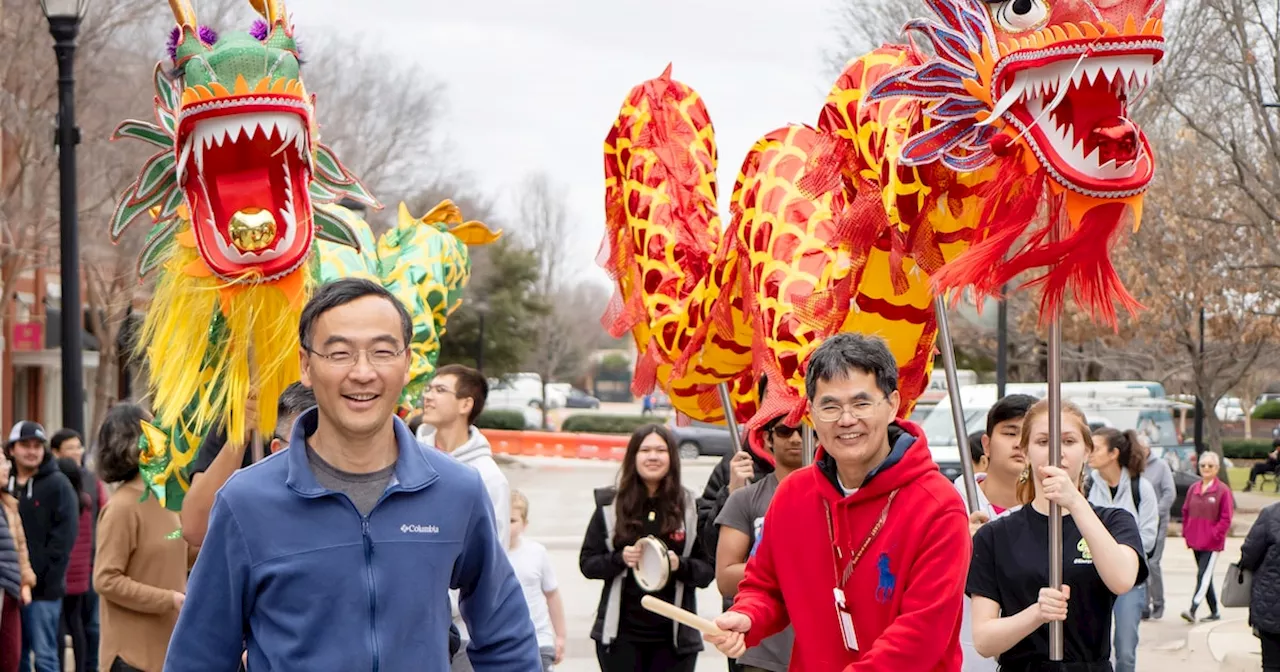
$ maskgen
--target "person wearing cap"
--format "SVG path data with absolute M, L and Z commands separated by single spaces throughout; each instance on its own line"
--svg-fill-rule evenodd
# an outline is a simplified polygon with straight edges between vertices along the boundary
M 58 468 L 47 446 L 48 440 L 44 428 L 37 422 L 21 421 L 12 428 L 5 445 L 6 454 L 13 460 L 14 468 L 7 484 L 8 490 L 18 499 L 20 516 L 26 533 L 31 565 L 37 579 L 30 603 L 22 608 L 23 644 L 21 659 L 24 669 L 34 654 L 36 672 L 58 672 L 58 637 L 62 603 L 66 590 L 66 574 L 79 527 L 79 498 L 69 480 Z

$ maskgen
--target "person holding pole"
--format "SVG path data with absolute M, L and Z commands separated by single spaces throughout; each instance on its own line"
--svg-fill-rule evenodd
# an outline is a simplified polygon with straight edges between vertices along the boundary
M 1028 455 L 1028 466 L 1019 485 L 1019 498 L 1023 505 L 1017 512 L 983 525 L 973 537 L 973 556 L 966 590 L 972 599 L 974 647 L 981 656 L 997 657 L 1002 672 L 1041 670 L 1050 660 L 1049 623 L 1063 621 L 1064 648 L 1062 662 L 1081 672 L 1110 672 L 1112 610 L 1117 597 L 1146 580 L 1147 572 L 1138 525 L 1127 510 L 1092 506 L 1079 489 L 1092 441 L 1085 415 L 1071 403 L 1062 403 L 1062 463 L 1050 465 L 1049 402 L 1040 401 L 1030 408 L 1023 422 L 1021 444 Z M 1047 587 L 1049 503 L 1056 502 L 1062 509 L 1063 584 Z
M 1038 400 L 1026 394 L 1011 394 L 1001 399 L 988 411 L 985 431 L 976 442 L 971 439 L 971 445 L 977 445 L 987 461 L 985 473 L 975 473 L 976 492 L 979 508 L 970 512 L 970 532 L 974 533 L 987 522 L 1012 514 L 1020 508 L 1017 492 L 1019 480 L 1027 465 L 1026 452 L 1021 442 L 1023 420 L 1028 410 Z M 961 635 L 961 642 L 964 660 L 962 672 L 994 672 L 998 669 L 994 659 L 980 655 L 973 645 L 971 599 L 966 595 Z M 954 481 L 958 493 L 964 498 L 964 484 L 962 475 Z
M 921 428 L 899 417 L 898 365 L 883 339 L 845 331 L 826 339 L 807 359 L 805 384 L 810 414 L 818 440 L 815 462 L 798 470 L 780 483 L 764 519 L 766 533 L 748 563 L 732 608 L 714 621 L 720 632 L 704 636 L 731 659 L 791 624 L 796 637 L 789 667 L 798 670 L 840 670 L 844 672 L 956 670 L 961 665 L 960 633 L 964 584 L 971 545 L 965 505 L 933 460 Z

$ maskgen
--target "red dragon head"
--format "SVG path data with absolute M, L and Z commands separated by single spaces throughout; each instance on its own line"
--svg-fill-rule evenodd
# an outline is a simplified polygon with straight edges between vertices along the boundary
M 1128 117 L 1128 103 L 1150 84 L 1155 64 L 1163 57 L 1162 20 L 1165 0 L 925 0 L 936 18 L 911 21 L 906 29 L 928 37 L 936 56 L 888 77 L 870 92 L 869 99 L 904 96 L 924 99 L 928 128 L 902 147 L 902 164 L 917 165 L 939 160 L 955 170 L 974 171 L 1017 145 L 1024 147 L 1029 169 L 1044 169 L 1057 190 L 1084 196 L 1084 201 L 1126 199 L 1144 192 L 1154 173 L 1154 159 L 1143 132 Z

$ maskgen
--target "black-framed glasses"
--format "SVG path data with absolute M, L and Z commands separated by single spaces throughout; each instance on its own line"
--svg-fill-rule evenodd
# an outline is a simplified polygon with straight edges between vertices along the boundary
M 320 353 L 308 347 L 304 348 L 307 352 L 323 359 L 336 368 L 351 368 L 356 364 L 361 353 L 364 353 L 371 365 L 377 368 L 381 368 L 398 363 L 408 347 L 397 350 L 384 346 L 379 348 L 369 349 L 354 349 L 342 348 L 326 353 Z
M 887 400 L 887 396 L 875 401 L 861 400 L 846 404 L 842 404 L 835 402 L 828 402 L 813 411 L 814 417 L 823 422 L 835 422 L 841 419 L 846 412 L 856 419 L 862 420 L 871 417 L 877 405 L 882 402 Z

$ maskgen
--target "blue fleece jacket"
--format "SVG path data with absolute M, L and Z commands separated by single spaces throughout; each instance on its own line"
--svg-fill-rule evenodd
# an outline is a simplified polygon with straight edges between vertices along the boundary
M 391 482 L 371 513 L 363 518 L 347 496 L 321 487 L 308 464 L 304 442 L 317 426 L 315 408 L 297 419 L 289 448 L 233 475 L 215 497 L 206 537 L 189 580 L 187 598 L 176 625 L 164 669 L 168 672 L 223 672 L 236 669 L 243 650 L 248 649 L 248 670 L 301 670 L 443 671 L 449 670 L 450 588 L 460 589 L 461 612 L 472 634 L 468 657 L 476 671 L 529 672 L 542 670 L 535 632 L 520 585 L 494 532 L 492 507 L 478 473 L 439 451 L 423 451 L 400 419 L 394 420 L 399 456 Z

